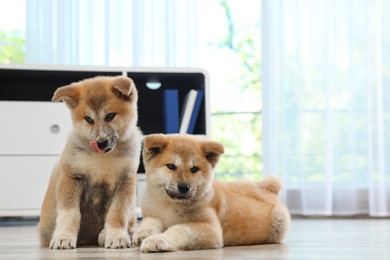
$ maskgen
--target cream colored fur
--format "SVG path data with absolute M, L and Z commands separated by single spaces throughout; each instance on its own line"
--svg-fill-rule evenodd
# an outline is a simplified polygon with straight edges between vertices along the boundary
M 73 130 L 68 139 L 58 164 L 54 167 L 43 203 L 39 225 L 40 241 L 42 246 L 47 246 L 53 249 L 66 249 L 75 248 L 79 245 L 99 245 L 108 248 L 123 248 L 130 247 L 131 241 L 129 234 L 133 232 L 136 224 L 136 200 L 135 196 L 136 186 L 136 176 L 140 157 L 141 139 L 141 133 L 137 127 L 137 91 L 132 80 L 126 77 L 98 77 L 86 80 L 57 89 L 53 97 L 53 101 L 63 100 L 71 111 Z
M 268 243 L 280 243 L 285 237 L 290 225 L 290 216 L 288 210 L 278 199 L 282 183 L 279 177 L 273 176 L 259 182 L 240 180 L 229 182 L 213 180 L 213 171 L 220 157 L 225 152 L 222 144 L 213 141 L 201 140 L 189 135 L 169 135 L 155 134 L 144 137 L 143 159 L 146 171 L 147 188 L 142 203 L 143 220 L 139 228 L 133 236 L 133 243 L 140 246 L 142 252 L 176 251 L 181 250 L 220 248 L 224 246 L 249 245 Z

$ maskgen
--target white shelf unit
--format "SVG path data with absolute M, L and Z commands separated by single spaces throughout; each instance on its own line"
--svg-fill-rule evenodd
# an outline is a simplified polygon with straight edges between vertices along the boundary
M 47 187 L 52 168 L 58 159 L 65 144 L 67 136 L 71 129 L 70 113 L 64 104 L 49 101 L 56 88 L 87 78 L 100 75 L 127 75 L 134 80 L 139 92 L 139 126 L 144 134 L 157 133 L 163 132 L 162 109 L 162 90 L 170 88 L 179 88 L 180 103 L 187 92 L 192 88 L 204 90 L 205 98 L 198 119 L 194 134 L 209 137 L 210 133 L 209 86 L 208 74 L 203 70 L 198 68 L 148 68 L 114 67 L 51 66 L 32 65 L 0 65 L 0 134 L 2 138 L 0 149 L 0 217 L 39 216 L 41 206 Z M 137 197 L 139 206 L 145 187 L 145 178 L 142 165 L 138 171 L 138 182 Z M 151 90 L 146 86 L 146 82 L 159 82 L 162 86 L 157 90 Z

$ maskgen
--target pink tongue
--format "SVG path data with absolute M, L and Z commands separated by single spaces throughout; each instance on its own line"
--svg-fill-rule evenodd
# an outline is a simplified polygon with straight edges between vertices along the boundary
M 96 152 L 101 153 L 105 152 L 103 151 L 105 150 L 100 150 L 100 148 L 98 146 L 97 142 L 91 142 L 90 145 L 91 149 Z

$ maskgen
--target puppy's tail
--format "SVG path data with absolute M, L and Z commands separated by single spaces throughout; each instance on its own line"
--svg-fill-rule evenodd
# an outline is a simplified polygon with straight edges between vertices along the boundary
M 282 188 L 282 182 L 280 177 L 273 175 L 272 175 L 259 182 L 258 181 L 258 186 L 265 192 L 274 194 L 278 196 Z

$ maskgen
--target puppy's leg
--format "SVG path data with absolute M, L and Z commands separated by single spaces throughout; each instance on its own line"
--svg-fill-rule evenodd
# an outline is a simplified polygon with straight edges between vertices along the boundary
M 133 217 L 130 218 L 128 226 L 128 232 L 130 235 L 131 237 L 134 233 L 136 228 L 137 222 L 137 215 L 134 209 L 134 212 Z M 99 246 L 104 247 L 105 245 L 105 229 L 103 229 L 99 234 L 98 238 L 98 242 Z
M 137 214 L 135 210 L 134 213 L 132 217 L 131 217 L 129 221 L 128 232 L 131 236 L 135 233 L 137 222 Z
M 132 216 L 136 214 L 135 205 L 135 192 L 136 182 L 135 178 L 130 175 L 126 175 L 122 177 L 122 178 L 118 186 L 111 203 L 106 217 L 105 224 L 104 228 L 99 236 L 99 245 L 104 245 L 105 248 L 126 248 L 131 246 L 131 240 L 128 231 L 132 227 L 129 227 L 129 221 Z M 132 176 L 136 176 L 134 172 Z M 134 224 L 136 223 L 130 222 Z
M 82 191 L 82 187 L 79 179 L 75 178 L 71 173 L 65 174 L 58 179 L 56 194 L 57 200 L 57 209 L 56 226 L 49 247 L 53 249 L 67 249 L 76 248 L 77 241 L 77 237 L 80 227 L 80 221 L 81 217 L 80 210 L 80 200 Z
M 272 209 L 271 216 L 271 227 L 269 237 L 267 241 L 267 243 L 280 243 L 285 237 L 290 227 L 291 222 L 291 218 L 287 208 L 283 205 L 282 204 L 278 204 Z
M 141 244 L 140 250 L 145 253 L 148 252 L 176 251 L 183 250 L 213 249 L 223 247 L 223 242 L 222 229 L 216 215 L 213 220 L 209 220 L 204 222 L 197 222 L 174 225 L 167 229 L 164 233 L 146 237 Z
M 137 246 L 141 245 L 142 241 L 146 238 L 150 236 L 162 233 L 163 230 L 163 226 L 160 220 L 151 217 L 147 217 L 142 220 L 140 228 L 134 233 L 133 238 L 133 244 Z
M 55 227 L 56 215 L 56 205 L 55 190 L 57 178 L 56 166 L 51 176 L 48 188 L 45 195 L 40 216 L 39 225 L 40 244 L 42 246 L 49 247 Z

